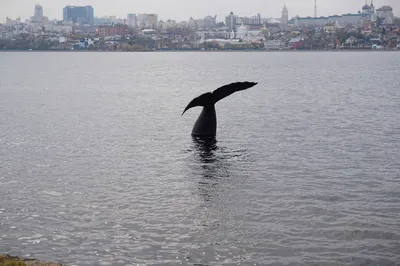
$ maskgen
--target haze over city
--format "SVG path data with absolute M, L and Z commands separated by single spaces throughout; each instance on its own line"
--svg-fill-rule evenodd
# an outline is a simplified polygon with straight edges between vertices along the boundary
M 39 4 L 43 6 L 45 15 L 51 19 L 62 19 L 62 8 L 67 5 L 92 5 L 95 13 L 97 17 L 114 15 L 124 18 L 129 13 L 157 13 L 160 19 L 166 19 L 187 20 L 191 17 L 203 17 L 207 15 L 217 15 L 217 20 L 223 20 L 226 15 L 231 11 L 241 15 L 251 16 L 260 13 L 265 17 L 280 17 L 282 8 L 285 3 L 288 7 L 290 17 L 297 15 L 304 16 L 313 16 L 314 12 L 314 0 L 252 0 L 244 2 L 237 0 L 228 1 L 224 0 L 209 0 L 197 1 L 175 0 L 171 1 L 159 0 L 136 1 L 120 0 L 109 1 L 101 0 L 96 1 L 90 0 L 62 0 L 58 1 L 48 0 L 22 0 L 18 1 L 10 0 L 0 0 L 0 21 L 4 21 L 6 17 L 27 19 L 31 16 L 35 5 Z M 323 16 L 335 14 L 340 14 L 358 11 L 365 2 L 364 0 L 318 0 L 318 16 Z M 374 0 L 375 6 L 387 5 L 391 5 L 395 11 L 395 15 L 398 16 L 400 9 L 400 1 L 396 0 Z

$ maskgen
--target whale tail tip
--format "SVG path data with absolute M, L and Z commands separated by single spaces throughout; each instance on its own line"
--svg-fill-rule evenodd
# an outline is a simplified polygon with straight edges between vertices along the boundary
M 250 82 L 246 81 L 244 82 L 236 82 L 228 84 L 218 88 L 212 92 L 213 93 L 209 92 L 203 94 L 198 97 L 194 98 L 186 107 L 183 112 L 181 116 L 189 109 L 198 106 L 202 106 L 213 105 L 224 98 L 238 91 L 245 90 L 254 86 L 258 84 L 258 82 Z

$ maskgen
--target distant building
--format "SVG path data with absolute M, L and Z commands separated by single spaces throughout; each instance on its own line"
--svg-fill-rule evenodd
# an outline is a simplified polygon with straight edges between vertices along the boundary
M 175 28 L 177 24 L 176 21 L 177 20 L 173 20 L 169 19 L 165 22 L 164 21 L 165 28 Z
M 102 25 L 107 24 L 111 24 L 113 23 L 109 23 L 107 18 L 105 17 L 94 17 L 94 25 Z
M 270 50 L 277 50 L 281 49 L 286 48 L 286 43 L 284 41 L 278 40 L 268 40 L 264 42 L 264 45 L 265 49 Z
M 86 24 L 93 25 L 94 23 L 94 11 L 92 6 L 65 6 L 63 10 L 63 20 L 66 21 L 72 21 L 73 23 Z
M 124 35 L 128 33 L 128 25 L 118 24 L 114 25 L 104 25 L 98 26 L 97 32 L 100 37 L 112 36 L 119 35 Z
M 155 34 L 157 33 L 157 30 L 151 29 L 145 29 L 140 32 L 144 35 L 148 35 Z
M 139 28 L 150 29 L 156 29 L 158 25 L 158 15 L 156 14 L 138 14 L 137 19 L 137 24 Z
M 227 28 L 228 26 L 228 31 L 236 31 L 236 26 L 237 16 L 232 12 L 230 12 L 230 16 L 229 14 L 225 19 L 225 24 Z
M 119 24 L 127 24 L 127 19 L 124 19 L 118 18 L 115 16 L 106 16 L 102 17 L 95 17 L 94 20 L 94 24 L 97 25 L 106 25 Z
M 286 4 L 285 4 L 282 11 L 281 22 L 281 24 L 286 25 L 288 24 L 289 17 L 288 12 L 288 8 L 287 10 Z
M 259 25 L 263 24 L 264 20 L 262 19 L 260 14 L 255 15 L 257 16 L 245 17 L 237 17 L 236 20 L 236 28 L 239 24 L 239 26 L 243 24 L 244 25 Z
M 204 30 L 205 25 L 204 24 L 204 19 L 196 19 L 195 22 L 196 28 L 200 30 Z
M 214 28 L 216 25 L 216 17 L 218 16 L 211 17 L 213 16 L 206 16 L 204 19 L 204 29 L 206 30 Z
M 248 35 L 248 31 L 249 31 L 247 27 L 246 26 L 242 24 L 242 25 L 237 28 L 236 38 L 241 39 L 243 39 L 247 37 Z
M 374 14 L 375 12 L 375 8 L 373 4 L 372 0 L 371 0 L 371 4 L 369 5 L 366 3 L 362 8 L 362 13 L 370 16 Z
M 250 24 L 250 18 L 248 17 L 243 16 L 245 17 L 237 17 L 236 20 L 236 25 L 246 25 Z
M 129 26 L 136 27 L 137 25 L 137 19 L 136 14 L 128 14 L 127 17 L 127 23 Z
M 160 30 L 164 30 L 167 29 L 167 23 L 161 20 L 158 22 L 158 27 Z
M 32 22 L 42 22 L 43 20 L 43 7 L 40 5 L 36 5 L 34 9 L 34 14 L 32 18 Z
M 371 0 L 371 5 L 365 4 L 362 8 L 362 10 L 357 13 L 351 13 L 340 15 L 336 15 L 325 17 L 300 17 L 298 16 L 288 21 L 288 24 L 299 27 L 304 26 L 323 26 L 332 23 L 336 23 L 342 25 L 346 25 L 350 24 L 354 26 L 360 26 L 366 21 L 374 21 L 376 18 L 375 8 Z
M 371 18 L 372 17 L 366 14 L 358 13 L 356 14 L 350 14 L 336 15 L 325 17 L 296 17 L 292 20 L 294 21 L 289 21 L 289 24 L 295 24 L 293 25 L 298 27 L 307 26 L 319 26 L 319 27 L 332 23 L 338 23 L 344 25 L 350 24 L 353 25 L 361 26 L 363 20 L 370 20 Z
M 335 23 L 328 23 L 330 24 L 326 24 L 323 28 L 324 32 L 329 33 L 333 33 L 337 30 L 336 29 Z
M 382 24 L 386 25 L 389 24 L 393 24 L 394 17 L 393 10 L 391 6 L 382 6 L 382 7 L 377 9 L 376 11 L 377 15 L 378 18 L 382 20 Z
M 177 27 L 184 28 L 189 28 L 189 23 L 186 21 L 182 21 L 178 23 L 177 22 Z
M 304 41 L 302 38 L 298 37 L 294 38 L 293 38 L 289 40 L 289 48 L 292 49 L 296 49 L 302 46 L 303 45 L 303 41 Z
M 261 18 L 261 14 L 259 13 L 255 16 L 253 16 L 249 18 L 249 24 L 256 25 L 261 25 L 263 23 L 263 19 Z
M 190 18 L 188 24 L 190 28 L 191 28 L 195 29 L 197 26 L 196 20 L 191 17 Z

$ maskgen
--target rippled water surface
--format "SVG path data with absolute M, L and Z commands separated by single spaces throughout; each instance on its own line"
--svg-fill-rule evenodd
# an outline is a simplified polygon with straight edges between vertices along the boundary
M 0 53 L 0 252 L 61 262 L 67 265 L 373 265 L 400 265 L 400 52 L 236 53 Z M 192 98 L 230 82 L 245 80 L 260 82 L 256 87 L 232 95 L 217 103 L 218 129 L 216 143 L 193 140 L 189 134 L 201 108 L 195 108 L 181 116 L 182 111 Z

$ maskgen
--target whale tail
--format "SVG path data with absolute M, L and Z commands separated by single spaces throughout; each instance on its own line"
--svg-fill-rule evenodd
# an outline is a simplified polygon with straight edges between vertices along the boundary
M 182 115 L 189 109 L 197 106 L 201 106 L 205 107 L 206 106 L 210 106 L 214 105 L 213 97 L 211 92 L 207 92 L 209 93 L 205 93 L 195 98 L 187 105 L 182 114 Z
M 229 84 L 223 86 L 218 88 L 211 93 L 212 92 L 205 93 L 195 98 L 187 105 L 182 114 L 182 115 L 189 109 L 197 106 L 201 106 L 205 107 L 214 105 L 219 101 L 235 92 L 243 90 L 250 88 L 254 86 L 259 83 L 253 82 L 249 82 L 245 81 L 247 82 L 237 82 Z

